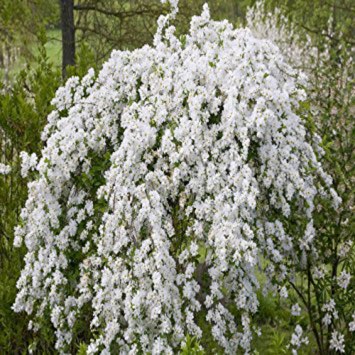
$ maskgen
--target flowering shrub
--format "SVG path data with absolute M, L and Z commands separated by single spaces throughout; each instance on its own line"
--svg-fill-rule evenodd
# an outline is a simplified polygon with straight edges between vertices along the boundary
M 323 152 L 297 112 L 305 97 L 303 78 L 287 64 L 278 48 L 269 41 L 255 38 L 249 30 L 233 28 L 227 21 L 211 21 L 207 5 L 200 17 L 193 17 L 189 34 L 178 39 L 169 23 L 178 11 L 176 0 L 171 14 L 160 17 L 154 44 L 134 51 L 115 51 L 96 78 L 93 69 L 81 80 L 74 76 L 57 92 L 43 137 L 46 143 L 40 158 L 23 154 L 23 171 L 34 179 L 28 184 L 29 196 L 21 215 L 23 221 L 16 229 L 15 245 L 25 244 L 27 248 L 26 263 L 18 283 L 18 295 L 13 309 L 34 315 L 30 327 L 37 330 L 49 319 L 56 332 L 56 348 L 64 353 L 72 340 L 77 323 L 89 319 L 92 339 L 87 349 L 88 353 L 173 353 L 189 340 L 211 335 L 226 353 L 235 353 L 239 348 L 248 353 L 254 329 L 250 320 L 259 307 L 256 292 L 260 285 L 257 277 L 258 267 L 266 263 L 266 287 L 287 298 L 289 280 L 293 280 L 294 272 L 320 251 L 313 249 L 316 241 L 313 218 L 315 199 L 327 197 L 329 191 L 334 205 L 340 202 L 316 157 Z M 293 340 L 295 346 L 306 341 L 299 326 Z M 209 324 L 208 328 L 201 326 L 201 320 Z

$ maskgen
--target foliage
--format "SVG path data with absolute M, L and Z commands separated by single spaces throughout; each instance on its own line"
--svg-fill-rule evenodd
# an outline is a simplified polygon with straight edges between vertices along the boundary
M 31 36 L 37 37 L 45 25 L 46 27 L 50 22 L 53 26 L 58 24 L 59 16 L 59 10 L 57 2 L 54 0 L 31 0 L 27 1 L 19 0 L 2 0 L 0 6 L 0 36 L 1 42 L 7 45 L 14 44 L 20 45 L 21 41 L 25 47 Z
M 24 197 L 26 193 L 25 183 L 20 176 L 19 153 L 24 150 L 33 153 L 39 153 L 42 147 L 40 137 L 40 133 L 43 128 L 47 116 L 52 109 L 51 101 L 56 89 L 60 84 L 60 78 L 57 70 L 53 69 L 52 65 L 49 63 L 43 45 L 40 49 L 36 67 L 32 70 L 28 67 L 20 73 L 14 85 L 9 89 L 0 91 L 0 124 L 2 143 L 2 160 L 10 165 L 11 169 L 11 173 L 1 179 L 1 192 L 3 192 L 1 203 L 1 221 L 6 224 L 1 224 L 1 243 L 4 247 L 4 239 L 8 240 L 8 248 L 12 248 L 10 238 L 19 207 L 24 201 Z
M 201 348 L 198 341 L 195 337 L 190 337 L 188 334 L 185 341 L 185 344 L 182 344 L 180 354 L 183 355 L 204 355 L 204 351 Z

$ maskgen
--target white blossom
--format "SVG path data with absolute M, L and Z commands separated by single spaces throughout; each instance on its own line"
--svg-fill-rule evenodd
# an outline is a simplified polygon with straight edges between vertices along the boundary
M 301 313 L 301 308 L 298 304 L 297 302 L 296 304 L 294 304 L 291 308 L 291 314 L 294 316 L 299 316 Z
M 349 284 L 351 279 L 351 275 L 345 271 L 343 270 L 337 278 L 337 282 L 339 286 L 340 287 L 344 289 L 348 289 L 347 288 Z
M 10 174 L 11 170 L 11 166 L 3 164 L 4 163 L 0 163 L 0 175 L 6 175 Z
M 300 325 L 296 325 L 294 333 L 292 335 L 290 343 L 292 345 L 294 354 L 297 354 L 297 350 L 304 344 L 308 344 L 309 342 L 308 338 L 307 336 L 303 336 L 303 330 L 301 326 Z
M 355 332 L 355 311 L 352 316 L 352 320 L 349 324 L 349 329 L 351 332 Z
M 22 177 L 27 177 L 29 171 L 35 169 L 37 162 L 37 155 L 34 153 L 33 152 L 30 156 L 27 152 L 23 151 L 20 153 L 21 161 L 22 159 L 21 166 L 21 173 Z
M 333 349 L 338 352 L 343 353 L 345 353 L 344 336 L 344 335 L 334 330 L 331 335 L 330 343 L 330 347 L 331 351 Z

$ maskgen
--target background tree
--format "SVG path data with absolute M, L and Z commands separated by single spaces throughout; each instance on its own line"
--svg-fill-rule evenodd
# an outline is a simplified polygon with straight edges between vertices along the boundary
M 74 15 L 74 0 L 60 0 L 61 18 L 62 45 L 62 74 L 65 78 L 67 66 L 71 66 L 75 65 L 75 38 Z

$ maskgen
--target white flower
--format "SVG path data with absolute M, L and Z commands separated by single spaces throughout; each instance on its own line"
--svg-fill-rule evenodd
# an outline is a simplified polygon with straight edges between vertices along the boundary
M 286 287 L 284 285 L 280 290 L 280 296 L 284 298 L 288 298 L 288 292 Z
M 293 334 L 292 335 L 290 343 L 295 349 L 295 350 L 299 349 L 302 345 L 303 344 L 308 344 L 309 341 L 307 336 L 303 337 L 303 330 L 301 326 L 299 325 L 297 325 Z
M 297 304 L 299 303 L 297 303 L 293 305 L 291 309 L 291 314 L 294 316 L 299 316 L 301 313 L 301 307 Z
M 335 303 L 334 299 L 330 299 L 328 303 L 325 303 L 322 307 L 322 311 L 324 311 L 333 312 L 335 309 L 336 304 Z
M 340 257 L 345 257 L 349 252 L 350 251 L 353 244 L 353 243 L 350 239 L 340 246 L 339 251 L 338 253 Z
M 331 320 L 332 318 L 330 314 L 328 313 L 326 313 L 322 319 L 323 324 L 327 326 L 331 324 Z
M 34 152 L 30 155 L 26 152 L 23 151 L 19 153 L 22 161 L 21 164 L 21 173 L 22 177 L 27 177 L 29 171 L 35 168 L 37 164 L 37 156 Z
M 0 163 L 0 175 L 8 175 L 11 171 L 11 167 L 8 165 L 6 165 L 2 163 Z
M 338 352 L 343 353 L 345 353 L 344 336 L 344 335 L 334 330 L 331 335 L 330 346 L 331 351 L 333 349 Z
M 348 286 L 351 278 L 351 275 L 345 271 L 343 270 L 339 276 L 337 278 L 337 282 L 340 288 L 347 289 Z
M 323 279 L 325 275 L 325 271 L 320 267 L 319 268 L 315 268 L 313 271 L 313 275 L 314 279 Z
M 355 313 L 353 313 L 352 318 L 353 319 L 349 324 L 349 329 L 351 332 L 355 332 Z

